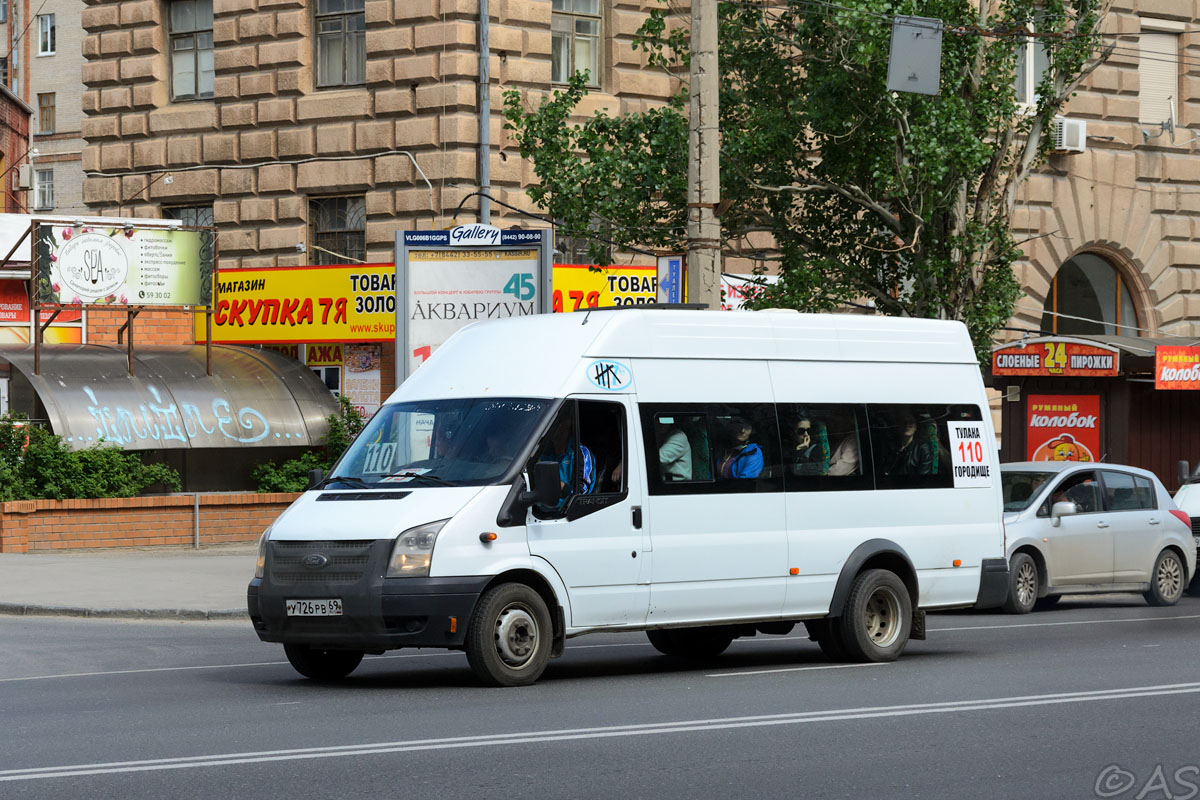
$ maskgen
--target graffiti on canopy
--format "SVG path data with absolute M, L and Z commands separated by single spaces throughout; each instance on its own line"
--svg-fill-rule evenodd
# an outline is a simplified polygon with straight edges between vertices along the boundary
M 101 405 L 91 387 L 84 387 L 83 391 L 90 401 L 88 412 L 97 424 L 96 437 L 123 445 L 145 441 L 166 442 L 173 441 L 186 442 L 202 435 L 211 437 L 218 435 L 236 443 L 253 443 L 265 439 L 271 431 L 269 422 L 259 411 L 249 406 L 239 409 L 235 416 L 229 401 L 220 397 L 213 397 L 209 415 L 194 403 L 163 405 L 162 396 L 156 387 L 148 386 L 154 402 L 141 404 L 133 410 L 121 405 L 111 406 Z

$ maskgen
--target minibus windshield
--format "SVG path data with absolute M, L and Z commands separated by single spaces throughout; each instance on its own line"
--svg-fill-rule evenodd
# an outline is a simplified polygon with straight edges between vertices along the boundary
M 1003 490 L 1004 512 L 1016 512 L 1026 510 L 1036 499 L 1045 483 L 1058 473 L 1049 472 L 1017 471 L 1003 470 L 1001 474 Z
M 478 398 L 394 403 L 383 407 L 371 420 L 333 470 L 328 483 L 335 486 L 341 477 L 348 486 L 380 488 L 398 484 L 412 486 L 476 486 L 494 483 L 504 476 L 527 444 L 549 405 L 547 400 L 515 398 Z

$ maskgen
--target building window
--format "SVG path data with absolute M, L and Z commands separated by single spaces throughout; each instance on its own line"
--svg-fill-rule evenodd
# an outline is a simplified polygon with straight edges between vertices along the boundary
M 575 72 L 587 72 L 589 86 L 599 87 L 599 52 L 601 24 L 599 0 L 553 0 L 552 27 L 552 83 L 566 83 Z
M 38 15 L 38 56 L 53 55 L 56 53 L 56 29 L 55 14 Z
M 165 218 L 177 220 L 187 227 L 210 227 L 214 225 L 213 207 L 209 206 L 183 206 L 162 208 L 162 212 Z
M 9 84 L 9 61 L 7 57 L 0 57 L 0 83 L 7 87 Z
M 48 210 L 54 208 L 54 173 L 52 169 L 38 169 L 35 173 L 36 195 L 36 208 L 40 210 Z
M 1129 289 L 1120 272 L 1099 255 L 1083 253 L 1073 257 L 1063 265 L 1053 279 L 1049 295 L 1046 299 L 1041 327 L 1043 332 L 1055 334 L 1140 336 L 1137 312 Z
M 170 43 L 172 96 L 174 100 L 186 100 L 207 99 L 213 97 L 214 68 L 213 63 L 213 0 L 173 0 L 170 4 Z
M 0 0 L 0 23 L 7 22 L 8 18 L 8 0 Z
M 365 80 L 365 25 L 364 0 L 317 0 L 315 18 L 317 37 L 317 87 L 327 87 L 364 84 Z
M 1174 127 L 1178 108 L 1177 99 L 1179 95 L 1179 36 L 1174 33 L 1142 32 L 1139 36 L 1139 121 L 1148 124 L 1168 123 Z
M 1040 98 L 1037 90 L 1038 84 L 1042 81 L 1049 69 L 1049 60 L 1047 47 L 1044 39 L 1030 38 L 1018 45 L 1014 84 L 1017 105 L 1030 107 L 1036 106 Z
M 311 200 L 309 206 L 311 263 L 318 265 L 361 263 L 365 262 L 365 198 L 360 196 L 320 198 Z
M 55 93 L 38 93 L 38 134 L 50 134 L 55 132 Z

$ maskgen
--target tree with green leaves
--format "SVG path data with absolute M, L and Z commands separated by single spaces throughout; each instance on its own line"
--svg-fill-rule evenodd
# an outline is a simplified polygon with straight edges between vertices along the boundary
M 988 350 L 993 334 L 1010 319 L 1019 288 L 1011 267 L 1021 253 L 1008 225 L 1021 187 L 1049 156 L 1051 124 L 1080 83 L 1110 51 L 1100 30 L 1111 0 L 994 0 L 980 4 L 967 0 L 788 0 L 743 2 L 720 3 L 721 226 L 724 255 L 775 263 L 780 281 L 765 288 L 755 304 L 818 311 L 866 299 L 889 315 L 962 320 L 981 354 Z M 687 98 L 688 33 L 685 19 L 664 6 L 651 11 L 635 40 L 654 68 L 667 70 L 681 80 L 681 90 L 660 107 L 618 116 L 600 112 L 578 124 L 574 109 L 587 92 L 585 75 L 530 108 L 516 90 L 505 94 L 505 117 L 524 158 L 531 159 L 540 183 L 527 190 L 532 200 L 560 223 L 559 235 L 591 237 L 599 224 L 616 249 L 686 250 Z M 934 96 L 889 92 L 886 86 L 893 14 L 940 19 L 943 27 L 940 93 Z M 1032 98 L 1019 97 L 1017 73 L 1045 63 Z M 608 265 L 609 245 L 594 239 L 590 255 L 600 265 Z

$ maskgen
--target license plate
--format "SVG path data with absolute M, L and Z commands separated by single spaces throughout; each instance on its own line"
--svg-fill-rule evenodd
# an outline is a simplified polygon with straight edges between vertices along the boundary
M 312 617 L 317 616 L 339 616 L 343 614 L 342 601 L 336 597 L 331 599 L 307 599 L 285 600 L 286 616 Z

